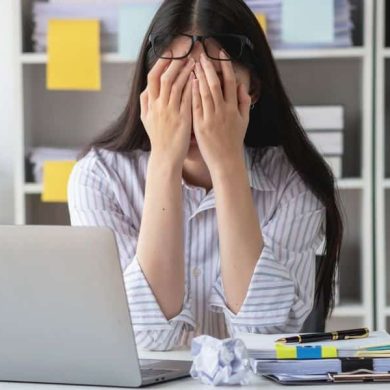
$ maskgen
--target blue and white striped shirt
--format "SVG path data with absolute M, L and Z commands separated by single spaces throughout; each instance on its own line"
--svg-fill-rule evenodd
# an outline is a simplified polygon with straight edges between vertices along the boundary
M 215 196 L 212 188 L 207 194 L 205 188 L 191 185 L 182 179 L 185 250 L 185 295 L 182 311 L 169 321 L 164 315 L 140 267 L 136 253 L 137 242 L 143 210 L 147 165 L 150 152 L 139 150 L 123 153 L 93 148 L 75 166 L 68 182 L 68 196 L 71 224 L 86 226 L 108 226 L 115 232 L 136 341 L 140 348 L 163 350 L 182 345 L 189 346 L 192 338 L 201 334 L 208 334 L 220 338 L 234 336 L 236 332 L 275 333 L 298 332 L 312 308 L 314 296 L 316 251 L 323 239 L 325 228 L 325 208 L 308 188 L 289 162 L 282 147 L 269 147 L 260 163 L 250 166 L 250 148 L 245 146 L 244 152 L 249 181 L 262 232 L 264 247 L 258 260 L 244 302 L 236 315 L 227 308 L 221 276 Z

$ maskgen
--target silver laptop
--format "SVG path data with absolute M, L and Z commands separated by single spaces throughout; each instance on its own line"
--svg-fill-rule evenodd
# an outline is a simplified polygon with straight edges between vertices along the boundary
M 137 352 L 114 233 L 110 229 L 100 227 L 38 226 L 0 226 L 0 381 L 8 381 L 132 387 L 136 387 L 188 376 L 191 362 L 175 361 L 139 360 Z

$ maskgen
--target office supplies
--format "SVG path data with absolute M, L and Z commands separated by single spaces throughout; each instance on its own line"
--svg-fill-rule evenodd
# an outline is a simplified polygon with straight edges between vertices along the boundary
M 282 0 L 282 41 L 289 43 L 330 43 L 334 41 L 334 21 L 335 15 L 334 0 Z
M 160 5 L 159 2 L 153 3 L 146 3 L 142 0 L 133 4 L 125 4 L 119 8 L 118 39 L 118 51 L 121 56 L 132 61 L 136 61 L 145 35 L 150 24 L 157 10 Z
M 286 374 L 273 374 L 263 375 L 263 377 L 284 385 L 299 385 L 339 383 L 354 383 L 379 382 L 390 382 L 390 373 L 372 372 L 365 370 L 359 370 L 355 372 L 349 372 L 337 374 L 331 373 L 320 375 L 308 375 L 294 374 L 290 375 Z
M 288 337 L 281 338 L 276 340 L 276 342 L 289 343 L 305 343 L 321 341 L 330 340 L 342 340 L 362 338 L 369 336 L 369 328 L 358 328 L 356 329 L 351 329 L 320 333 L 308 333 L 300 335 L 296 335 Z
M 1 309 L 0 324 L 0 381 L 32 382 L 106 386 L 137 387 L 189 375 L 191 362 L 163 361 L 139 361 L 115 236 L 111 229 L 104 227 L 36 226 L 20 225 L 4 226 L 0 227 L 0 305 Z
M 367 338 L 357 339 L 330 341 L 315 342 L 302 345 L 287 345 L 280 343 L 275 343 L 275 340 L 285 337 L 293 336 L 293 334 L 265 334 L 239 333 L 235 336 L 242 339 L 247 347 L 251 357 L 257 359 L 272 359 L 281 358 L 292 359 L 290 358 L 298 359 L 310 355 L 314 358 L 349 357 L 361 356 L 368 348 L 377 347 L 382 347 L 390 344 L 390 335 L 385 331 L 375 331 L 370 333 Z M 321 356 L 319 356 L 318 349 L 316 356 L 312 350 L 313 346 L 321 346 Z M 379 353 L 385 353 L 381 349 Z
M 100 35 L 99 31 L 100 27 L 98 20 L 69 20 L 49 20 L 48 33 L 48 53 L 47 76 L 47 89 L 52 90 L 101 90 L 100 50 Z
M 330 372 L 337 373 L 349 372 L 362 369 L 369 370 L 372 372 L 385 372 L 390 371 L 390 359 L 386 358 L 355 358 L 338 358 L 316 359 L 299 360 L 283 359 L 258 359 L 253 362 L 252 367 L 257 374 L 283 374 L 294 375 L 298 374 L 303 375 L 323 375 Z
M 69 177 L 74 166 L 77 161 L 45 161 L 43 167 L 43 189 L 41 199 L 44 202 L 67 202 L 67 186 Z

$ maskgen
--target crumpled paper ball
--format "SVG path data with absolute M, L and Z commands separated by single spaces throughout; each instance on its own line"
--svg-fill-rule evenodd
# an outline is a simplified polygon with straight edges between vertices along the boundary
M 201 380 L 205 384 L 218 386 L 219 385 L 248 384 L 251 376 L 251 360 L 248 355 L 248 352 L 245 345 L 241 339 L 228 338 L 222 340 L 206 335 L 202 335 L 192 339 L 191 353 L 193 358 L 193 362 L 190 373 L 193 378 Z

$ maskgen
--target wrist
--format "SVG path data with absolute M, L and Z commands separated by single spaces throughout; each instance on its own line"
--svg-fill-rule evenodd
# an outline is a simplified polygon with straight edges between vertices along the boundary
M 210 175 L 216 178 L 229 176 L 233 172 L 241 170 L 245 170 L 246 172 L 246 167 L 244 157 L 240 155 L 231 156 L 227 159 L 216 162 L 211 166 L 209 167 Z
M 170 177 L 181 177 L 182 173 L 183 163 L 180 162 L 172 158 L 166 153 L 163 154 L 155 152 L 151 152 L 148 162 L 148 170 L 150 167 L 154 171 L 156 170 L 161 172 L 165 175 L 167 175 Z

